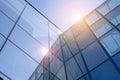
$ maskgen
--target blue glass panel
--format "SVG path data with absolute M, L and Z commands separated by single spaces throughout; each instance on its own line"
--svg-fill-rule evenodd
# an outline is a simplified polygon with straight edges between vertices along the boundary
M 36 69 L 34 73 L 35 73 L 36 79 L 39 80 L 40 77 L 43 73 L 43 66 L 39 65 Z
M 51 62 L 50 63 L 50 68 L 52 73 L 56 74 L 56 73 L 62 65 L 62 63 L 57 57 L 53 56 L 53 58 Z M 58 65 L 59 65 L 59 66 L 58 67 Z
M 15 21 L 16 21 L 20 13 L 24 7 L 25 6 L 25 2 L 22 0 L 0 0 L 0 10 L 2 11 L 12 19 Z
M 62 66 L 59 71 L 56 75 L 60 80 L 66 80 L 66 78 L 64 66 Z
M 4 37 L 0 35 L 0 49 L 5 39 Z
M 85 66 L 85 64 L 82 59 L 81 55 L 80 54 L 82 53 L 78 53 L 75 57 L 79 65 L 82 70 L 82 71 L 84 74 L 87 73 Z
M 60 46 L 66 45 L 65 44 L 65 42 L 62 36 L 60 35 L 59 39 L 60 37 Z
M 44 68 L 43 76 L 43 80 L 49 80 L 49 76 L 50 78 L 49 73 L 46 69 L 45 69 Z
M 57 53 L 56 55 L 59 59 L 63 61 L 63 56 L 61 48 Z
M 88 47 L 84 50 L 82 52 L 84 57 L 89 70 L 93 69 L 94 68 L 101 63 L 107 59 L 107 55 L 106 57 L 105 53 L 101 47 L 96 41 L 95 43 L 94 43 Z
M 0 11 L 0 34 L 1 32 L 4 36 L 8 37 L 7 36 L 9 33 L 14 24 L 14 22 L 12 21 L 7 17 Z
M 86 17 L 85 19 L 88 25 L 90 26 L 101 18 L 100 14 L 98 14 L 98 13 L 94 11 L 95 12 L 93 12 Z
M 78 52 L 79 50 L 75 40 L 71 40 L 73 41 L 67 42 L 69 47 L 73 54 L 79 53 Z
M 65 41 L 69 43 L 70 41 L 74 39 L 72 31 L 69 29 L 63 33 L 63 39 L 65 39 Z
M 105 15 L 111 11 L 113 9 L 119 5 L 120 5 L 120 1 L 118 0 L 108 0 L 107 2 L 100 7 L 99 6 L 98 10 L 101 14 Z
M 80 48 L 82 49 L 86 47 L 94 41 L 95 41 L 95 38 L 89 29 L 86 30 L 80 34 L 77 38 L 77 42 L 78 42 Z
M 69 50 L 67 46 L 66 45 L 62 47 L 63 56 L 65 61 L 72 57 L 72 55 Z
M 107 61 L 107 62 L 103 64 L 99 67 L 91 72 L 92 80 L 120 80 L 120 76 L 119 72 L 118 72 L 110 61 Z
M 91 28 L 95 34 L 98 38 L 104 34 L 106 33 L 113 28 L 112 25 L 109 24 L 106 20 L 102 19 L 100 20 L 91 26 Z
M 108 5 L 111 10 L 118 6 L 119 4 L 120 6 L 120 0 L 109 0 L 107 4 L 108 4 Z
M 49 22 L 49 26 L 48 24 L 49 28 L 49 34 L 50 42 L 50 46 L 52 46 L 52 45 L 56 40 L 57 38 L 58 40 L 58 36 L 63 33 L 61 32 L 60 31 L 60 30 L 54 26 L 54 25 Z
M 69 80 L 77 80 L 80 76 L 81 78 L 82 74 L 77 64 L 73 58 L 71 59 L 64 64 L 66 64 L 66 68 L 68 79 Z
M 119 68 L 120 70 L 120 53 L 119 53 L 113 57 L 113 59 Z
M 33 76 L 30 76 L 29 80 L 35 80 L 36 79 L 36 75 L 34 74 L 31 75 Z
M 20 28 L 21 27 L 16 26 L 9 39 L 19 47 L 22 49 L 29 55 L 39 62 L 40 62 L 45 55 L 46 54 L 42 53 L 41 49 L 45 47 L 43 46 L 30 36 Z
M 113 55 L 120 50 L 120 32 L 116 31 L 117 30 L 112 30 L 112 31 L 101 38 L 100 40 L 103 45 L 108 52 L 111 56 Z
M 85 76 L 86 80 L 91 80 L 88 74 L 86 75 Z
M 60 38 L 58 38 L 51 47 L 51 50 L 52 54 L 56 55 L 59 50 L 60 50 L 61 46 L 60 42 Z
M 7 75 L 11 78 L 13 79 L 11 80 L 28 80 L 28 79 L 38 64 L 35 62 L 29 57 L 24 53 L 21 51 L 11 43 L 9 42 L 7 42 L 4 48 L 1 53 L 0 58 L 0 71 L 1 71 Z
M 22 15 L 19 21 L 18 22 L 19 25 L 31 35 L 35 38 L 40 42 L 44 44 L 42 45 L 48 45 L 48 27 L 49 25 L 47 20 L 35 10 L 30 6 L 28 5 Z
M 106 16 L 107 19 L 111 21 L 114 25 L 118 25 L 120 22 L 120 6 L 118 7 L 108 14 Z

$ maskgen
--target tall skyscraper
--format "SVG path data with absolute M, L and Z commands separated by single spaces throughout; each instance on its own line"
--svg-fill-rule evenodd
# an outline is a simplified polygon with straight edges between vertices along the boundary
M 42 61 L 36 69 L 32 75 L 29 80 L 120 80 L 120 32 L 120 0 L 108 0 L 100 6 L 94 10 L 80 21 L 74 25 L 69 29 L 59 36 L 59 37 L 54 44 L 53 44 L 49 53 Z

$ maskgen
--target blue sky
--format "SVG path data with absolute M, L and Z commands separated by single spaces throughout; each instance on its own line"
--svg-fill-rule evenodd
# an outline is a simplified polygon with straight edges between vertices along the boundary
M 68 28 L 71 26 L 76 22 L 77 22 L 76 17 L 79 18 L 81 18 L 97 7 L 106 0 L 27 0 L 31 3 L 42 13 L 46 16 L 53 22 L 63 30 L 69 29 Z

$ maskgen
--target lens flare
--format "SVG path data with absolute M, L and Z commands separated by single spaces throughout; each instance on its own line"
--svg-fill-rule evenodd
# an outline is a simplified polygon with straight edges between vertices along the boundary
M 43 55 L 47 55 L 48 53 L 48 49 L 43 47 L 43 48 L 40 49 L 40 53 Z

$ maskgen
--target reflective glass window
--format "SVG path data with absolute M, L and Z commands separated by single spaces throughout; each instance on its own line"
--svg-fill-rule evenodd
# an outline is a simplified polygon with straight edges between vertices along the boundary
M 50 62 L 52 60 L 53 57 L 53 55 L 46 56 L 43 58 L 42 62 L 41 61 L 42 64 L 46 69 L 49 70 Z M 49 57 L 50 56 L 50 57 Z M 50 59 L 51 58 L 51 59 Z
M 104 34 L 106 33 L 113 28 L 112 25 L 109 24 L 106 20 L 102 19 L 100 20 L 91 26 L 91 28 L 95 34 L 98 38 Z
M 40 42 L 44 44 L 45 45 L 49 44 L 48 43 L 48 21 L 41 15 L 35 10 L 30 6 L 28 5 L 22 15 L 19 21 L 18 22 L 19 25 L 31 35 L 35 38 Z
M 106 49 L 111 56 L 115 54 L 116 52 L 120 50 L 120 32 L 116 31 L 117 30 L 112 30 L 112 31 L 101 38 L 100 40 L 105 49 Z
M 62 47 L 62 51 L 63 55 L 65 61 L 72 57 L 72 55 L 69 50 L 67 46 L 66 45 Z
M 15 21 L 16 21 L 19 15 L 23 8 L 24 8 L 25 4 L 24 0 L 0 0 L 0 10 L 2 11 L 12 19 Z
M 61 46 L 65 45 L 65 42 L 62 36 L 61 35 L 59 36 L 60 40 L 60 46 Z
M 91 72 L 92 80 L 107 80 L 105 79 L 110 80 L 120 80 L 120 76 L 119 72 L 115 69 L 114 65 L 109 61 L 107 61 L 107 62 L 103 64 Z
M 120 22 L 120 6 L 118 7 L 108 14 L 106 16 L 107 19 L 111 21 L 114 25 L 118 25 Z
M 31 75 L 33 76 L 30 76 L 29 80 L 35 80 L 36 79 L 36 75 L 34 74 Z
M 71 27 L 71 31 L 73 32 L 74 36 L 78 36 L 80 34 L 85 30 L 88 28 L 88 27 L 84 20 L 81 20 L 81 21 L 75 24 Z
M 51 62 L 50 64 L 51 72 L 55 74 L 56 74 L 56 73 L 59 69 L 61 67 L 62 63 L 58 58 L 54 56 L 54 57 Z M 59 65 L 59 66 L 58 67 L 58 65 Z
M 93 42 L 94 40 L 95 42 L 95 38 L 92 33 L 88 28 L 87 30 L 86 30 L 80 34 L 77 38 L 77 42 L 80 48 L 83 49 Z
M 120 5 L 120 0 L 108 0 L 107 2 L 98 8 L 98 10 L 101 14 L 105 15 L 106 14 L 119 5 Z
M 51 47 L 51 51 L 53 55 L 57 55 L 57 52 L 60 50 L 61 46 L 60 42 L 60 38 L 58 38 Z
M 109 0 L 107 3 L 109 7 L 111 10 L 118 6 L 119 4 L 120 6 L 120 0 Z
M 50 46 L 52 46 L 52 45 L 56 40 L 58 37 L 60 33 L 60 30 L 55 27 L 54 25 L 49 22 L 49 26 L 48 24 L 49 28 L 49 34 L 50 42 Z
M 65 71 L 64 66 L 62 66 L 59 71 L 56 75 L 60 80 L 66 80 L 66 75 Z
M 82 74 L 77 64 L 73 58 L 71 59 L 64 64 L 66 64 L 66 68 L 68 79 L 69 80 L 77 80 L 80 76 L 81 78 Z
M 67 42 L 69 47 L 73 54 L 76 54 L 79 50 L 75 40 L 71 40 L 73 41 Z
M 119 63 L 120 59 L 120 51 L 118 54 L 113 57 L 114 62 L 116 63 L 120 70 L 120 61 Z
M 93 12 L 86 17 L 85 20 L 89 26 L 91 25 L 100 19 L 101 17 L 98 13 L 94 11 L 95 12 Z
M 119 25 L 117 27 L 120 31 L 120 25 Z
M 19 47 L 22 49 L 29 55 L 39 62 L 40 62 L 45 55 L 41 50 L 45 47 L 43 46 L 30 36 L 24 31 L 20 28 L 21 27 L 16 26 L 9 39 Z
M 82 70 L 82 71 L 84 74 L 87 73 L 86 66 L 85 68 L 85 63 L 84 63 L 82 58 L 80 54 L 82 53 L 78 53 L 75 57 L 79 65 Z
M 83 55 L 89 70 L 93 69 L 94 68 L 101 63 L 107 59 L 107 57 L 105 53 L 101 47 L 96 41 L 95 43 L 94 43 L 88 47 L 84 50 L 82 52 Z
M 29 57 L 24 53 L 21 51 L 11 43 L 9 42 L 7 42 L 4 48 L 1 53 L 0 58 L 0 71 L 1 71 L 7 75 L 11 78 L 13 79 L 11 80 L 28 80 L 28 79 L 38 64 L 35 62 Z
M 44 68 L 43 75 L 43 80 L 49 80 L 50 75 L 49 77 L 49 71 L 48 71 L 45 69 Z
M 43 66 L 39 65 L 36 69 L 35 71 L 36 79 L 39 80 L 39 79 L 43 73 Z
M 4 37 L 0 35 L 0 49 L 5 39 Z
M 12 21 L 7 17 L 0 11 L 0 33 L 7 37 L 7 36 L 9 33 L 14 24 L 14 22 Z M 0 0 L 0 1 L 1 1 L 2 0 Z M 4 1 L 5 0 L 3 0 L 3 1 Z
M 56 55 L 59 59 L 63 61 L 63 56 L 61 48 L 57 53 Z
M 74 39 L 72 32 L 69 28 L 68 30 L 63 33 L 63 39 L 67 42 L 69 42 Z

